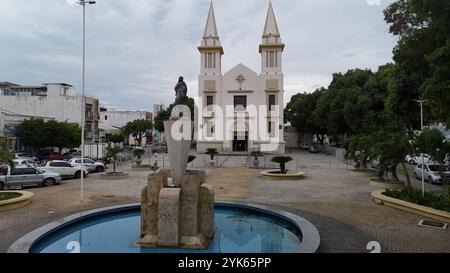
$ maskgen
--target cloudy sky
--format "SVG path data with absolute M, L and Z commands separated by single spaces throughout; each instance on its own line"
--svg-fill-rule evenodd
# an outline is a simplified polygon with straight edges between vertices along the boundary
M 171 103 L 174 99 L 173 89 L 179 75 L 183 75 L 189 87 L 189 96 L 197 95 L 197 77 L 201 60 L 197 48 L 201 40 L 208 11 L 210 0 L 98 0 L 96 5 L 87 7 L 87 80 L 86 93 L 100 99 L 102 105 L 131 110 L 139 109 L 151 111 L 154 103 Z M 383 20 L 382 10 L 394 0 L 272 0 L 273 6 L 283 40 L 286 45 L 284 62 L 286 101 L 295 93 L 309 91 L 329 84 L 332 72 L 343 72 L 352 68 L 369 68 L 373 69 L 392 60 L 392 49 L 396 40 L 388 31 L 388 26 Z M 80 6 L 68 5 L 68 0 L 0 0 L 0 80 L 24 84 L 40 84 L 46 82 L 66 82 L 74 85 L 80 94 L 81 88 L 81 66 L 82 10 Z M 223 58 L 223 73 L 242 62 L 259 73 L 260 67 L 260 57 L 258 51 L 269 0 L 213 0 L 219 34 L 225 51 Z

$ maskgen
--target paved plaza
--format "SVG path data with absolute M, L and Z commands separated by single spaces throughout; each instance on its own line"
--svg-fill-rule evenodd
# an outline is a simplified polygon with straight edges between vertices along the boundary
M 307 173 L 302 180 L 278 181 L 263 178 L 258 174 L 262 169 L 247 168 L 251 163 L 246 155 L 237 156 L 225 155 L 217 157 L 220 168 L 207 168 L 209 157 L 199 154 L 189 168 L 207 169 L 207 181 L 214 186 L 217 200 L 231 200 L 267 204 L 293 212 L 307 219 L 317 227 L 321 236 L 320 252 L 369 252 L 366 248 L 368 242 L 377 241 L 381 243 L 383 252 L 450 252 L 450 230 L 440 230 L 416 226 L 423 217 L 411 213 L 375 204 L 369 194 L 376 189 L 369 185 L 370 174 L 353 172 L 348 164 L 337 161 L 334 157 L 318 154 L 311 154 L 301 151 L 295 151 L 290 155 L 295 159 L 287 165 L 288 170 L 297 168 Z M 140 202 L 140 192 L 145 185 L 148 172 L 133 171 L 129 163 L 124 163 L 119 166 L 120 170 L 130 172 L 130 179 L 112 181 L 99 179 L 100 174 L 91 174 L 85 181 L 85 202 L 80 204 L 79 180 L 65 180 L 62 185 L 46 188 L 31 188 L 27 189 L 35 194 L 29 206 L 0 213 L 0 252 L 5 252 L 14 241 L 26 233 L 47 223 L 77 212 L 112 205 Z M 157 159 L 159 165 L 168 167 L 169 163 L 161 154 L 158 158 L 144 159 L 152 163 Z M 277 167 L 269 163 L 269 157 L 264 160 L 267 168 Z M 437 190 L 440 186 L 426 185 L 428 190 Z M 420 187 L 420 181 L 414 181 L 414 187 Z M 262 168 L 264 163 L 261 157 Z

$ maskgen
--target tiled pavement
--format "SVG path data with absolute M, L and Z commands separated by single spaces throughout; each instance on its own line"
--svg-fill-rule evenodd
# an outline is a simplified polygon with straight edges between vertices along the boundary
M 216 190 L 217 199 L 243 200 L 258 203 L 269 204 L 295 212 L 311 221 L 319 230 L 322 240 L 320 252 L 368 252 L 365 247 L 369 241 L 377 241 L 382 244 L 384 252 L 450 252 L 450 230 L 444 231 L 416 226 L 422 217 L 395 209 L 377 205 L 371 201 L 370 192 L 374 189 L 369 186 L 367 175 L 348 171 L 346 164 L 341 163 L 330 157 L 301 153 L 291 155 L 296 159 L 287 167 L 292 169 L 296 166 L 306 172 L 306 179 L 294 181 L 273 181 L 261 178 L 258 174 L 260 170 L 243 168 L 248 165 L 248 158 L 244 156 L 219 156 L 220 169 L 208 168 L 208 182 L 213 184 Z M 99 179 L 98 174 L 91 175 L 86 181 L 85 203 L 79 203 L 79 181 L 70 179 L 62 185 L 48 188 L 37 188 L 27 189 L 35 193 L 32 204 L 27 207 L 0 213 L 0 252 L 5 252 L 17 238 L 38 227 L 47 223 L 76 212 L 105 206 L 135 202 L 139 201 L 140 192 L 146 182 L 146 172 L 130 172 L 130 179 L 122 181 L 107 181 Z M 202 168 L 209 159 L 198 155 L 193 167 Z M 128 171 L 129 165 L 119 167 Z

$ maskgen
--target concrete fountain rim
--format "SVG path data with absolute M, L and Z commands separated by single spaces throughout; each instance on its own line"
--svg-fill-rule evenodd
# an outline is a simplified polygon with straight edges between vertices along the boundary
M 7 253 L 30 253 L 31 248 L 39 241 L 50 234 L 79 221 L 100 215 L 108 213 L 139 209 L 141 205 L 140 203 L 133 203 L 129 204 L 105 207 L 76 213 L 60 219 L 40 227 L 21 237 L 10 246 Z M 233 208 L 241 208 L 263 213 L 286 220 L 296 226 L 301 233 L 301 242 L 299 247 L 292 252 L 294 253 L 316 253 L 320 245 L 320 236 L 318 231 L 314 225 L 304 218 L 296 214 L 283 210 L 264 205 L 246 202 L 226 201 L 217 201 L 213 204 L 217 206 Z

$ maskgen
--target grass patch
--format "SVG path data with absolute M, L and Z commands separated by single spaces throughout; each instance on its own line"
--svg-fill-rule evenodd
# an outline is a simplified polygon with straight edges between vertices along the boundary
M 386 196 L 401 200 L 412 203 L 448 212 L 450 212 L 450 198 L 443 196 L 438 195 L 429 192 L 425 192 L 425 195 L 422 195 L 422 191 L 417 189 L 411 188 L 405 188 L 401 190 L 386 190 L 383 194 Z
M 5 193 L 0 192 L 0 201 L 3 201 L 11 199 L 20 197 L 21 195 L 22 197 L 22 193 L 12 192 L 3 192 Z

